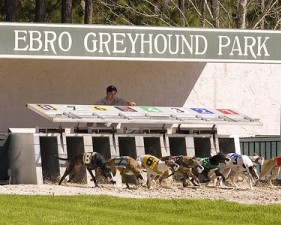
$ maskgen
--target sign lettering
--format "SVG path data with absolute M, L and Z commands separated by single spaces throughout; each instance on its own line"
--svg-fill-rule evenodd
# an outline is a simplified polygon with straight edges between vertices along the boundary
M 0 57 L 17 58 L 27 57 L 32 58 L 57 58 L 62 59 L 66 58 L 77 59 L 106 59 L 119 58 L 129 60 L 136 60 L 149 59 L 171 61 L 195 61 L 193 60 L 213 61 L 242 62 L 246 60 L 248 62 L 281 62 L 281 31 L 269 31 L 265 30 L 259 31 L 227 29 L 208 29 L 186 28 L 177 28 L 126 26 L 112 26 L 106 25 L 100 26 L 92 25 L 88 26 L 76 25 L 59 25 L 41 24 L 17 23 L 0 23 L 0 45 L 3 46 L 0 50 Z

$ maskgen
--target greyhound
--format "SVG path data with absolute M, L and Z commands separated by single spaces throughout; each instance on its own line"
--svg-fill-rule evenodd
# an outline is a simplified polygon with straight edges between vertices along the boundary
M 276 156 L 278 157 L 274 157 L 271 159 L 266 161 L 265 165 L 260 174 L 260 178 L 261 178 L 271 171 L 272 172 L 271 176 L 268 177 L 269 182 L 270 186 L 273 186 L 272 181 L 272 180 L 276 179 L 279 175 L 281 167 L 281 156 Z
M 201 173 L 204 169 L 204 167 L 200 164 L 198 160 L 197 161 L 194 157 L 190 157 L 181 155 L 179 156 L 169 156 L 161 157 L 160 159 L 164 161 L 167 160 L 173 160 L 179 165 L 179 169 L 176 171 L 172 171 L 172 174 L 170 175 L 174 175 L 182 177 L 183 188 L 188 186 L 187 181 L 188 178 L 191 178 L 191 181 L 195 187 L 200 185 L 199 179 L 193 174 L 192 169 L 194 168 L 199 173 Z M 170 176 L 169 174 L 168 176 L 168 171 L 167 171 L 159 178 L 160 184 L 162 180 Z
M 243 176 L 243 177 L 247 178 L 250 189 L 253 190 L 253 187 L 254 179 L 258 180 L 259 178 L 259 174 L 258 176 L 257 170 L 249 156 L 245 155 L 241 155 L 234 153 L 229 153 L 228 156 L 230 157 L 231 161 L 232 162 L 228 165 L 222 167 L 221 170 L 227 179 L 232 170 L 233 171 L 239 175 Z M 238 186 L 234 180 L 235 179 L 232 179 L 232 182 L 237 188 Z
M 142 171 L 139 166 L 137 161 L 133 158 L 129 156 L 123 156 L 119 157 L 116 157 L 108 160 L 107 163 L 111 168 L 113 176 L 116 176 L 117 169 L 119 171 L 123 181 L 125 182 L 128 189 L 130 189 L 130 187 L 126 179 L 125 180 L 125 175 L 135 175 L 135 176 L 139 183 L 142 183 L 143 181 L 143 177 L 141 174 Z
M 232 171 L 227 170 L 225 171 L 221 171 L 225 176 L 228 172 L 227 180 L 233 183 L 233 185 L 236 180 L 239 181 L 243 181 L 245 177 L 246 176 L 240 176 L 238 172 L 232 169 L 230 170 Z M 263 165 L 265 160 L 264 157 L 262 157 L 258 155 L 256 153 L 252 156 L 248 156 L 251 161 L 252 161 L 253 165 L 253 166 L 262 165 Z M 231 155 L 235 155 L 239 156 L 239 154 L 235 153 L 229 153 L 225 156 L 230 157 Z
M 70 174 L 68 182 L 70 182 L 74 177 L 81 169 L 84 165 L 87 169 L 87 170 L 90 174 L 94 182 L 96 187 L 99 187 L 97 183 L 97 181 L 92 171 L 92 170 L 96 170 L 98 168 L 102 169 L 101 170 L 103 175 L 108 178 L 109 182 L 113 184 L 117 183 L 113 180 L 113 174 L 112 176 L 111 168 L 106 164 L 106 160 L 104 158 L 100 153 L 94 152 L 86 152 L 88 153 L 79 154 L 72 158 L 63 158 L 53 155 L 55 157 L 59 159 L 64 161 L 68 161 L 69 163 L 64 173 L 59 182 L 59 186 L 66 177 L 66 176 Z
M 197 172 L 199 171 L 194 170 L 194 174 L 198 177 L 200 182 L 203 183 L 207 183 L 207 184 L 212 180 L 211 175 L 212 174 L 213 174 L 217 177 L 215 178 L 221 177 L 224 183 L 225 183 L 225 177 L 220 171 L 221 166 L 224 165 L 228 165 L 230 162 L 230 158 L 227 157 L 223 154 L 219 152 L 215 155 L 210 157 L 200 158 L 194 158 L 198 160 L 199 160 L 200 164 L 204 167 L 204 170 L 200 173 Z
M 154 156 L 150 155 L 141 155 L 143 156 L 139 156 L 139 160 L 141 163 L 142 167 L 144 167 L 147 171 L 147 185 L 148 189 L 151 189 L 152 185 L 152 180 L 158 175 L 163 175 L 163 173 L 171 168 L 172 170 L 177 171 L 179 167 L 179 165 L 172 160 L 167 160 L 163 161 Z

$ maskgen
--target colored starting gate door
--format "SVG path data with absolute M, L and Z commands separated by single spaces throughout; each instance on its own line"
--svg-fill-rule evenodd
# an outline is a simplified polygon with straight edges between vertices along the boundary
M 110 123 L 133 124 L 164 124 L 168 125 L 179 124 L 223 124 L 262 125 L 260 121 L 252 118 L 232 109 L 221 109 L 199 108 L 169 107 L 145 106 L 114 106 L 92 105 L 78 105 L 56 104 L 27 104 L 28 108 L 53 122 L 82 123 Z

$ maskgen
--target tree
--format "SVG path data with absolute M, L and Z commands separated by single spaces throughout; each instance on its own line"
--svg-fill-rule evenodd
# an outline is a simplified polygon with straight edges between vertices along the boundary
M 212 0 L 211 3 L 212 20 L 212 23 L 214 27 L 219 27 L 219 2 L 218 0 Z
M 199 12 L 201 12 L 201 18 L 200 20 L 203 28 L 204 27 L 206 26 L 206 16 L 205 18 L 206 10 L 206 6 L 205 1 L 202 0 L 200 5 L 199 6 Z
M 181 25 L 183 25 L 184 27 L 186 19 L 185 18 L 185 10 L 186 12 L 185 7 L 185 0 L 178 0 L 178 6 L 180 14 L 181 21 Z
M 16 1 L 18 0 L 5 0 L 6 14 L 6 21 L 13 22 L 17 21 L 16 20 L 16 10 L 15 12 L 16 6 Z
M 84 23 L 87 24 L 92 24 L 93 12 L 93 1 L 91 0 L 85 0 L 85 8 Z
M 64 23 L 72 23 L 72 0 L 62 0 L 61 15 L 61 22 Z
M 45 21 L 45 0 L 36 0 L 36 7 L 35 18 L 35 22 L 40 22 L 44 23 Z
M 245 19 L 246 19 L 247 7 L 246 9 L 247 4 L 247 0 L 240 0 L 239 3 L 237 10 L 238 19 L 237 20 L 237 28 L 242 28 L 242 29 L 246 28 Z
M 212 28 L 216 27 L 225 28 L 269 29 L 281 29 L 281 0 L 160 0 L 64 0 L 0 0 L 0 20 L 23 22 L 28 22 L 65 23 L 105 24 L 120 25 L 162 26 L 201 27 Z
M 268 19 L 272 20 L 272 18 L 271 13 L 275 11 L 274 8 L 275 4 L 276 6 L 276 3 L 279 9 L 277 9 L 279 14 L 280 12 L 280 8 L 277 3 L 278 3 L 278 0 L 266 0 L 268 1 L 264 2 L 263 1 L 264 5 L 261 5 L 262 10 L 261 12 L 255 19 L 250 27 L 250 28 L 254 29 L 263 24 L 265 25 L 265 23 L 267 20 Z M 280 20 L 278 20 L 278 26 L 280 26 Z M 273 16 L 275 16 L 274 14 Z

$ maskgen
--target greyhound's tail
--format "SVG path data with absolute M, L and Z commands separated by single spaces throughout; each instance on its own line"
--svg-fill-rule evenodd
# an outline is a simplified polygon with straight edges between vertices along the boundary
M 54 157 L 61 160 L 68 161 L 70 159 L 66 158 L 62 158 L 58 156 L 55 155 L 51 155 Z

